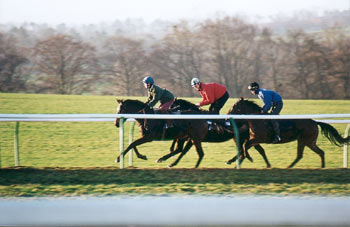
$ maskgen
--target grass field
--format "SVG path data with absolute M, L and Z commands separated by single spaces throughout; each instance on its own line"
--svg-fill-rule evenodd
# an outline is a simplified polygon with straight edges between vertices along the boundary
M 252 149 L 250 153 L 254 160 L 253 164 L 245 161 L 241 170 L 235 170 L 235 165 L 225 166 L 225 162 L 235 154 L 236 150 L 232 141 L 221 143 L 204 143 L 203 147 L 205 155 L 199 170 L 192 169 L 197 161 L 197 155 L 193 147 L 174 170 L 165 168 L 174 160 L 171 159 L 164 163 L 155 163 L 156 159 L 168 152 L 171 141 L 157 141 L 140 146 L 139 151 L 149 157 L 147 161 L 135 159 L 132 168 L 122 170 L 113 162 L 119 153 L 119 142 L 118 131 L 111 122 L 21 122 L 19 138 L 20 142 L 20 165 L 25 167 L 14 167 L 13 138 L 15 122 L 0 122 L 0 145 L 1 158 L 0 183 L 0 196 L 61 195 L 102 194 L 135 194 L 198 193 L 209 194 L 252 193 L 267 194 L 271 193 L 286 194 L 293 193 L 350 195 L 350 171 L 342 168 L 342 147 L 334 146 L 321 135 L 317 143 L 326 153 L 326 169 L 320 170 L 320 158 L 306 147 L 303 159 L 291 170 L 284 169 L 293 161 L 296 155 L 296 143 L 277 145 L 263 145 L 273 169 L 267 170 L 264 162 L 258 153 Z M 115 113 L 117 105 L 113 96 L 78 96 L 56 95 L 0 94 L 0 113 Z M 350 113 L 350 100 L 286 100 L 282 114 Z M 230 99 L 221 112 L 225 114 L 237 99 Z M 336 124 L 335 126 L 342 135 L 346 125 Z M 135 127 L 135 139 L 139 135 L 137 127 Z M 146 100 L 146 97 L 131 97 L 135 99 Z M 187 99 L 194 102 L 200 99 Z M 126 133 L 130 124 L 127 123 Z

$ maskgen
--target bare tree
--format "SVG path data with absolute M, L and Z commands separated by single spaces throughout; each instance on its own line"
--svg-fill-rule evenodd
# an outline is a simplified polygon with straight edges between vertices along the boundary
M 34 48 L 33 55 L 35 66 L 35 68 L 40 75 L 39 91 L 45 91 L 63 94 L 78 94 L 90 90 L 92 82 L 94 79 L 94 73 L 96 65 L 95 51 L 94 47 L 80 41 L 74 40 L 71 36 L 59 34 L 50 37 L 37 43 Z
M 328 79 L 328 73 L 331 67 L 328 57 L 329 53 L 328 49 L 322 45 L 321 41 L 317 41 L 315 37 L 300 30 L 298 31 L 291 31 L 288 36 L 288 40 L 285 43 L 285 50 L 289 55 L 285 61 L 288 66 L 286 70 L 286 79 L 288 79 L 290 85 L 294 91 L 299 93 L 299 98 L 329 98 L 334 97 L 334 93 L 331 87 L 332 85 Z
M 105 61 L 104 70 L 104 76 L 103 80 L 108 83 L 105 89 L 104 93 L 107 94 L 128 95 L 126 96 L 134 95 L 134 96 L 143 94 L 142 87 L 142 79 L 147 71 L 146 66 L 146 57 L 145 52 L 143 48 L 143 42 L 139 40 L 135 40 L 127 38 L 120 36 L 114 36 L 107 39 L 104 45 L 104 57 Z
M 26 57 L 22 54 L 23 50 L 17 46 L 16 40 L 12 37 L 4 33 L 0 33 L 0 91 L 5 92 L 14 92 L 24 90 L 25 86 L 25 78 L 23 78 L 19 72 L 19 68 L 28 61 Z
M 250 61 L 253 54 L 252 49 L 256 36 L 256 28 L 243 22 L 242 20 L 236 18 L 227 17 L 214 21 L 208 20 L 202 26 L 201 35 L 206 41 L 208 49 L 208 55 L 209 59 L 206 61 L 210 63 L 210 68 L 206 71 L 210 72 L 209 78 L 214 81 L 220 82 L 226 86 L 233 97 L 239 97 L 245 89 L 252 77 L 252 61 Z
M 277 91 L 283 95 L 283 89 L 280 88 L 284 85 L 283 75 L 284 77 L 283 70 L 284 66 L 283 59 L 284 55 L 283 50 L 281 47 L 281 39 L 276 39 L 272 37 L 272 33 L 268 28 L 264 28 L 257 42 L 259 47 L 257 50 L 261 54 L 257 56 L 259 56 L 260 64 L 255 63 L 263 69 L 253 71 L 257 74 L 262 74 L 258 77 L 257 75 L 256 77 L 258 81 L 262 82 L 263 86 Z
M 204 54 L 206 47 L 205 41 L 200 38 L 196 32 L 191 30 L 189 26 L 185 21 L 174 26 L 173 27 L 172 32 L 165 36 L 157 45 L 153 46 L 153 51 L 150 57 L 150 60 L 154 68 L 159 79 L 163 80 L 163 84 L 171 86 L 175 93 L 184 96 L 194 96 L 194 90 L 190 87 L 190 82 L 193 77 L 199 77 L 203 76 Z
M 333 66 L 329 73 L 330 75 L 329 82 L 336 82 L 335 89 L 333 90 L 338 91 L 338 96 L 341 98 L 350 99 L 350 37 L 344 34 L 339 28 L 334 27 L 325 30 L 326 44 L 331 51 L 329 55 L 331 64 Z

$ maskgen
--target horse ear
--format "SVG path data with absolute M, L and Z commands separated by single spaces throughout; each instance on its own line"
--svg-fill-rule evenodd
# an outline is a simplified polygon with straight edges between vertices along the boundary
M 240 97 L 240 100 L 243 101 L 244 99 L 244 97 Z
M 117 103 L 122 103 L 124 101 L 121 99 L 116 99 Z

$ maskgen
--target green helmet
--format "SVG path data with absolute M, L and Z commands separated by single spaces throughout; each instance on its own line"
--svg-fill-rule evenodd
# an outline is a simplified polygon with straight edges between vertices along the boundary
M 154 81 L 152 77 L 148 76 L 143 79 L 143 83 L 148 84 L 149 84 L 153 85 L 154 83 Z

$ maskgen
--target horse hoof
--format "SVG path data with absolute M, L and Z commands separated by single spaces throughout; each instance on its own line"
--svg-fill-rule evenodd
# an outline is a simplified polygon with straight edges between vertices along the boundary
M 156 163 L 162 163 L 164 161 L 162 159 L 158 159 L 157 161 L 156 159 Z
M 144 160 L 148 160 L 147 157 L 148 156 L 140 156 L 140 159 Z
M 119 158 L 115 160 L 115 163 L 119 163 L 120 162 Z
M 225 162 L 226 165 L 231 165 L 233 163 L 230 161 Z

